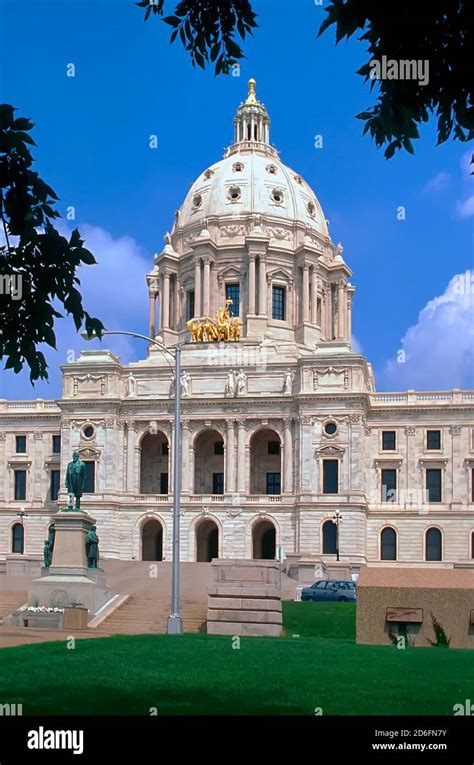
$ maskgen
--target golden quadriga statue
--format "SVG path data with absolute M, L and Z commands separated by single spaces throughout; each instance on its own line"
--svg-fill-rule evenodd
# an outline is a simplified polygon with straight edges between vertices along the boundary
M 226 302 L 226 307 L 218 310 L 215 321 L 207 316 L 203 319 L 199 320 L 191 320 L 187 322 L 187 326 L 192 335 L 192 341 L 198 342 L 238 341 L 240 338 L 239 328 L 241 324 L 239 320 L 230 316 L 229 308 L 232 304 L 232 300 L 228 299 Z

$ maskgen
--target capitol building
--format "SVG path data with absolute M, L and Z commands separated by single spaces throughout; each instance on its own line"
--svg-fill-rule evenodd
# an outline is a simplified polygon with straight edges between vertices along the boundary
M 285 165 L 271 142 L 269 116 L 250 79 L 248 96 L 238 108 L 233 121 L 233 141 L 222 159 L 205 168 L 189 189 L 146 279 L 148 295 L 148 334 L 172 350 L 179 343 L 182 349 L 182 435 L 181 558 L 186 561 L 207 561 L 213 558 L 273 558 L 283 554 L 288 560 L 345 561 L 356 571 L 365 562 L 388 561 L 417 565 L 425 562 L 474 563 L 474 391 L 377 392 L 371 364 L 351 346 L 351 318 L 355 289 L 342 245 L 333 243 L 319 200 L 302 175 Z M 172 541 L 172 467 L 174 378 L 169 359 L 155 346 L 143 343 L 143 360 L 127 365 L 107 349 L 84 350 L 76 361 L 63 366 L 62 397 L 55 401 L 0 401 L 0 567 L 10 560 L 27 562 L 40 558 L 53 513 L 67 505 L 64 472 L 74 450 L 86 464 L 86 485 L 81 507 L 96 519 L 102 557 L 143 560 L 171 560 Z M 196 336 L 193 328 L 212 322 L 227 308 L 241 336 L 224 340 Z

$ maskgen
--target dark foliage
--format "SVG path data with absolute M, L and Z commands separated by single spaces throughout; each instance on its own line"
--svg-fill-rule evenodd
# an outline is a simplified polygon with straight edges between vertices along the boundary
M 82 264 L 91 265 L 96 262 L 93 255 L 85 247 L 77 229 L 72 232 L 69 240 L 56 231 L 51 221 L 60 215 L 53 207 L 58 196 L 31 168 L 33 160 L 28 146 L 36 145 L 30 134 L 33 124 L 29 119 L 14 116 L 15 108 L 3 103 L 0 107 L 0 219 L 6 244 L 0 246 L 0 360 L 6 359 L 5 368 L 11 368 L 18 373 L 26 363 L 30 367 L 30 382 L 48 377 L 46 359 L 38 347 L 42 342 L 56 348 L 54 320 L 63 317 L 52 305 L 53 301 L 62 305 L 67 313 L 72 315 L 77 331 L 84 324 L 87 333 L 100 335 L 104 325 L 84 310 L 81 294 L 77 288 L 80 284 L 76 272 Z

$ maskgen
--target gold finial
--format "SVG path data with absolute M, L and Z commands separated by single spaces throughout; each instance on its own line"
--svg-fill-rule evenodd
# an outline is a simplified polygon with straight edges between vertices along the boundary
M 255 79 L 251 78 L 248 82 L 249 90 L 247 99 L 246 103 L 249 104 L 256 104 L 257 102 L 255 90 L 256 83 Z

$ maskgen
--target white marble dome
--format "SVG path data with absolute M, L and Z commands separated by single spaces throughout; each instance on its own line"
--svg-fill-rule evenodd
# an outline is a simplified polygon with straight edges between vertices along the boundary
M 229 218 L 238 218 L 254 214 L 289 222 L 299 221 L 323 235 L 328 235 L 324 214 L 317 198 L 312 190 L 300 175 L 282 163 L 275 155 L 275 150 L 270 154 L 261 149 L 249 150 L 243 145 L 242 149 L 231 153 L 222 160 L 208 167 L 192 185 L 179 212 L 179 228 L 194 225 L 206 218 L 218 216 Z
M 261 215 L 263 219 L 272 220 L 280 224 L 299 222 L 323 236 L 328 236 L 326 220 L 318 200 L 311 188 L 299 174 L 281 162 L 277 151 L 269 142 L 270 120 L 265 106 L 257 100 L 255 92 L 255 80 L 249 80 L 249 97 L 238 107 L 234 120 L 234 141 L 222 160 L 206 168 L 192 185 L 176 217 L 175 230 L 197 226 L 209 218 L 221 217 L 230 220 L 244 219 L 251 215 Z

